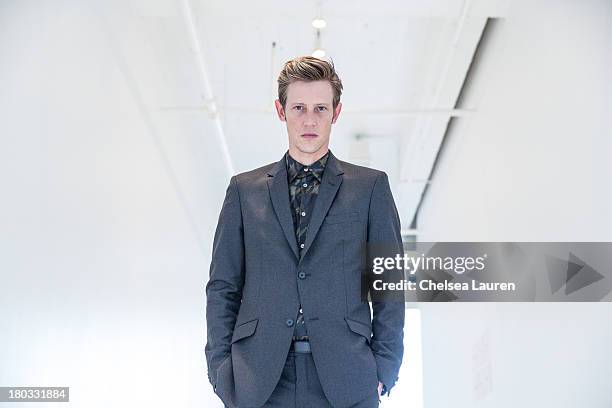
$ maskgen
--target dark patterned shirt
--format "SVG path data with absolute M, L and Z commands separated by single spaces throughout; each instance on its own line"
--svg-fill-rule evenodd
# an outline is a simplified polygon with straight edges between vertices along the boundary
M 310 219 L 314 204 L 318 194 L 324 171 L 329 155 L 329 151 L 320 159 L 308 166 L 298 162 L 290 156 L 288 151 L 285 156 L 288 176 L 289 192 L 291 210 L 300 257 L 302 256 L 305 245 L 307 232 Z M 297 318 L 294 333 L 295 338 L 301 338 L 307 335 L 306 327 L 304 321 L 302 313 L 301 300 L 300 301 L 300 307 Z

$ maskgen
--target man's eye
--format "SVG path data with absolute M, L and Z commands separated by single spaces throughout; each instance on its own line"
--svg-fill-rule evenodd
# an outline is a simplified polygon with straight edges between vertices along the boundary
M 299 110 L 297 111 L 302 110 L 303 107 L 301 106 L 295 106 L 294 109 Z
M 319 107 L 319 111 L 325 111 L 327 108 L 323 106 L 319 106 L 318 109 Z

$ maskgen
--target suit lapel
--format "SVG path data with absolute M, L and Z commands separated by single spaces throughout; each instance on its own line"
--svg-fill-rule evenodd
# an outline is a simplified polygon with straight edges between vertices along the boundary
M 272 168 L 268 174 L 268 186 L 270 195 L 274 210 L 288 243 L 297 259 L 299 259 L 299 255 L 292 216 L 290 210 L 288 179 L 284 155 L 283 158 Z
M 331 205 L 342 182 L 342 176 L 343 172 L 338 161 L 330 150 L 330 155 L 326 164 L 318 195 L 315 201 L 313 212 L 309 222 L 304 251 L 303 250 L 302 258 L 305 256 L 312 244 Z

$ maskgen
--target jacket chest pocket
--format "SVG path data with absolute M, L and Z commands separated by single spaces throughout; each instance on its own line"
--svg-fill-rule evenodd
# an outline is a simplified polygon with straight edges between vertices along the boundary
M 359 220 L 359 212 L 355 210 L 345 212 L 332 212 L 328 213 L 323 222 L 325 225 L 329 225 L 340 224 Z

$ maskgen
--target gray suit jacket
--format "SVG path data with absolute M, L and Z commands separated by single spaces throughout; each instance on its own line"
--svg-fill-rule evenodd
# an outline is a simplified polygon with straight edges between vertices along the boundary
M 403 253 L 398 215 L 389 186 L 387 175 L 383 172 L 340 161 L 330 153 L 309 226 L 303 255 L 300 260 L 290 208 L 286 166 L 284 160 L 232 177 L 226 193 L 214 239 L 209 281 L 206 287 L 207 301 L 207 343 L 205 348 L 209 379 L 219 397 L 230 407 L 261 407 L 271 395 L 281 375 L 290 346 L 299 305 L 299 293 L 311 343 L 312 354 L 325 395 L 335 408 L 349 406 L 371 394 L 381 380 L 389 389 L 396 382 L 403 355 L 404 302 L 372 302 L 372 311 L 368 302 L 361 302 L 361 281 L 364 241 L 396 244 L 398 253 Z

